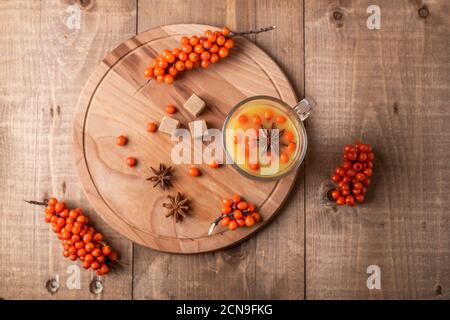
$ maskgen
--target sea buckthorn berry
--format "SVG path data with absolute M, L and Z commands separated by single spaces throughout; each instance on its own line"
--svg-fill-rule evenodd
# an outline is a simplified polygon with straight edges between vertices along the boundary
M 232 206 L 233 202 L 233 200 L 227 199 L 223 199 L 222 202 L 223 206 Z
M 49 205 L 45 208 L 45 213 L 48 214 L 50 214 L 51 215 L 55 213 L 55 207 L 52 205 L 53 206 Z
M 93 270 L 97 270 L 100 266 L 98 262 L 97 261 L 93 261 L 91 264 L 91 267 Z
M 345 198 L 344 196 L 340 196 L 336 201 L 337 204 L 341 206 L 345 204 Z
M 202 52 L 200 56 L 200 59 L 203 60 L 209 61 L 211 57 L 211 53 L 207 51 L 203 52 Z
M 199 43 L 199 39 L 198 37 L 194 35 L 195 36 L 191 36 L 189 40 L 189 44 L 192 46 L 194 46 L 198 44 Z
M 164 75 L 158 75 L 160 76 L 156 76 L 158 77 L 156 78 L 158 82 L 162 83 L 163 81 L 164 83 L 165 77 Z
M 86 243 L 88 243 L 92 241 L 93 237 L 91 233 L 88 233 L 83 236 L 83 241 Z
M 102 254 L 102 250 L 101 250 L 97 248 L 96 248 L 94 249 L 93 249 L 91 253 L 93 257 L 98 257 Z
M 373 173 L 373 170 L 370 168 L 367 168 L 363 169 L 363 174 L 368 177 L 371 177 Z
M 218 36 L 216 40 L 217 45 L 222 46 L 225 44 L 226 40 L 226 38 L 225 37 L 221 35 L 222 36 Z
M 88 252 L 90 252 L 94 250 L 95 248 L 94 244 L 91 242 L 87 243 L 85 245 L 85 250 Z
M 275 121 L 280 124 L 282 124 L 286 122 L 286 117 L 285 117 L 281 115 L 277 116 L 276 115 Z
M 340 175 L 336 174 L 335 173 L 332 177 L 332 181 L 336 183 L 340 182 L 342 179 L 342 177 Z
M 347 176 L 351 178 L 351 177 L 355 176 L 356 173 L 355 170 L 351 169 L 348 169 L 346 175 L 347 173 Z
M 291 152 L 294 152 L 296 148 L 296 144 L 293 142 L 289 142 L 288 146 L 288 150 Z
M 207 68 L 209 67 L 209 61 L 207 60 L 202 60 L 201 63 L 201 67 L 206 69 Z
M 248 121 L 248 117 L 245 115 L 243 114 L 239 116 L 238 121 L 241 123 L 247 123 Z
M 342 167 L 344 170 L 348 170 L 348 169 L 352 168 L 352 163 L 349 161 L 344 161 L 342 165 Z
M 59 214 L 60 213 L 65 209 L 65 203 L 63 202 L 57 202 L 55 206 L 55 212 Z
M 225 216 L 225 217 L 221 219 L 221 222 L 222 226 L 227 227 L 231 220 L 228 216 Z
M 248 203 L 248 206 L 247 211 L 250 212 L 254 212 L 255 208 L 255 205 L 252 203 Z
M 182 62 L 188 60 L 188 53 L 184 52 L 180 52 L 178 55 L 178 59 Z M 177 60 L 176 64 L 176 66 L 178 62 Z M 176 69 L 180 71 L 182 71 L 178 69 L 178 68 Z
M 247 202 L 243 201 L 242 201 L 237 204 L 237 208 L 240 210 L 244 210 L 248 208 L 248 206 Z
M 127 138 L 123 135 L 121 135 L 117 137 L 116 140 L 116 144 L 120 146 L 122 146 L 126 145 L 127 141 Z
M 350 194 L 350 190 L 348 189 L 345 189 L 341 190 L 341 195 L 344 196 L 348 196 Z
M 163 68 L 158 66 L 158 68 L 157 66 L 154 70 L 154 75 L 157 76 L 164 75 L 164 73 L 165 73 Z
M 225 47 L 220 47 L 219 52 L 218 50 L 218 54 L 220 58 L 224 58 L 228 56 L 228 49 Z
M 340 196 L 340 192 L 337 190 L 333 190 L 331 193 L 331 197 L 333 200 L 337 200 Z
M 362 181 L 366 179 L 366 177 L 363 173 L 359 172 L 358 172 L 355 177 L 357 177 L 355 178 L 359 181 Z
M 367 153 L 361 152 L 363 153 L 359 153 L 358 156 L 358 161 L 363 162 L 365 162 L 366 161 L 368 156 L 367 157 Z
M 186 66 L 186 64 L 182 61 L 177 61 L 175 64 L 175 66 L 176 70 L 180 72 L 184 70 L 185 70 Z
M 356 196 L 356 201 L 360 203 L 364 202 L 364 196 L 363 194 L 359 194 L 357 195 Z
M 174 82 L 174 78 L 171 74 L 167 74 L 166 76 L 165 74 L 164 81 L 167 84 L 172 84 Z
M 199 55 L 197 53 L 193 52 L 192 51 L 189 55 L 189 60 L 193 62 L 195 62 L 199 60 Z
M 150 68 L 146 68 L 144 71 L 144 76 L 145 78 L 149 78 L 153 77 L 154 73 L 154 68 L 152 67 L 148 67 Z
M 100 273 L 103 275 L 108 274 L 110 271 L 109 267 L 105 264 L 102 264 L 100 268 Z
M 257 222 L 261 221 L 261 215 L 257 212 L 252 212 L 251 214 L 253 217 L 256 223 Z
M 233 209 L 229 206 L 224 206 L 222 209 L 222 213 L 225 214 L 227 214 L 231 212 L 232 210 Z
M 149 122 L 146 127 L 146 131 L 154 133 L 152 132 L 156 132 L 157 128 L 157 124 L 153 122 Z
M 348 195 L 345 200 L 345 203 L 350 206 L 354 206 L 355 202 L 355 198 L 351 195 Z
M 133 157 L 128 157 L 126 160 L 127 165 L 130 167 L 134 167 L 136 164 L 136 159 Z
M 186 45 L 190 43 L 190 41 L 188 37 L 184 36 L 180 39 L 180 44 L 182 45 Z
M 234 220 L 235 219 L 239 219 L 243 217 L 242 211 L 238 210 L 234 210 L 233 213 Z
M 197 44 L 194 48 L 194 52 L 198 54 L 203 54 L 201 53 L 206 52 L 202 44 Z
M 241 227 L 245 226 L 245 220 L 241 218 L 242 219 L 236 219 L 236 221 L 239 227 Z
M 188 60 L 184 62 L 185 68 L 186 70 L 190 70 L 193 69 L 194 65 L 194 63 L 192 61 Z
M 236 221 L 232 220 L 234 221 L 230 221 L 230 223 L 228 225 L 229 230 L 233 231 L 233 230 L 237 229 L 238 225 Z
M 175 77 L 178 73 L 178 71 L 174 66 L 170 66 L 172 67 L 169 67 L 168 72 L 169 74 Z
M 230 49 L 234 47 L 234 40 L 230 38 L 226 40 L 225 45 L 224 43 L 225 48 Z
M 170 104 L 165 107 L 167 108 L 165 108 L 167 113 L 170 114 L 174 114 L 176 111 L 175 105 L 174 107 L 172 104 Z
M 231 35 L 230 34 L 231 32 L 229 28 L 225 26 L 224 26 L 221 31 L 221 33 L 225 36 Z
M 217 35 L 213 33 L 209 34 L 208 34 L 207 38 L 209 42 L 214 43 L 215 43 L 217 39 Z
M 255 221 L 254 217 L 251 215 L 247 215 L 245 219 L 245 225 L 249 227 L 254 225 Z
M 217 44 L 213 44 L 209 50 L 209 51 L 211 54 L 218 53 L 219 49 L 219 46 Z
M 255 170 L 259 170 L 260 166 L 258 163 L 253 163 L 249 165 L 251 166 L 250 167 L 251 169 L 257 171 Z
M 194 176 L 192 177 L 197 177 L 201 174 L 200 173 L 199 169 L 195 167 L 191 167 L 189 170 L 189 175 Z
M 220 166 L 220 165 L 217 161 L 213 159 L 213 161 L 212 159 L 209 163 L 209 166 L 212 168 L 219 168 Z
M 235 194 L 232 196 L 232 199 L 235 204 L 236 203 L 240 202 L 241 201 L 241 197 L 239 195 Z
M 182 47 L 182 51 L 186 53 L 187 54 L 191 53 L 193 49 L 193 47 L 191 45 L 187 44 L 188 45 L 185 45 Z
M 106 245 L 102 247 L 102 254 L 105 256 L 109 256 L 111 254 L 112 250 L 110 246 Z
M 165 59 L 160 59 L 162 60 L 158 60 L 158 66 L 163 69 L 167 68 L 168 66 L 168 61 Z
M 356 171 L 361 171 L 363 169 L 363 165 L 359 162 L 355 162 L 353 165 L 353 170 Z
M 295 141 L 294 140 L 294 136 L 293 132 L 289 130 L 285 130 L 284 135 L 283 133 L 283 138 L 289 142 Z
M 351 152 L 347 153 L 347 158 L 348 160 L 355 161 L 357 158 L 357 153 L 355 152 Z
M 211 55 L 210 62 L 213 63 L 217 63 L 220 59 L 218 55 L 214 53 Z
M 212 43 L 208 40 L 207 40 L 205 41 L 204 41 L 202 45 L 203 45 L 204 49 L 208 50 L 212 47 Z
M 57 203 L 58 202 L 56 198 L 52 197 L 54 198 L 50 198 L 48 201 L 48 205 L 51 206 L 55 206 Z

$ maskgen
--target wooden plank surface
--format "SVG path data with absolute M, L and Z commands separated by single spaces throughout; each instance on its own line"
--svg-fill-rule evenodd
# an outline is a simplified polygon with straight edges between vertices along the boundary
M 80 187 L 72 156 L 71 122 L 77 99 L 84 84 L 91 71 L 109 50 L 135 33 L 135 1 L 97 1 L 81 11 L 80 29 L 69 29 L 64 22 L 71 14 L 65 11 L 74 1 L 0 1 L 0 45 L 3 53 L 0 59 L 0 144 L 2 151 L 0 163 L 0 182 L 2 187 L 0 194 L 0 297 L 7 299 L 74 299 L 131 298 L 131 242 L 115 234 L 91 209 Z M 66 285 L 68 277 L 67 268 L 74 263 L 62 257 L 62 246 L 43 219 L 43 207 L 36 208 L 24 203 L 21 199 L 42 199 L 52 195 L 66 199 L 68 203 L 85 208 L 98 228 L 102 230 L 123 255 L 123 261 L 129 264 L 121 272 L 103 279 L 104 292 L 96 296 L 90 292 L 89 285 L 95 277 L 93 272 L 81 271 L 81 289 L 69 290 Z M 46 289 L 46 282 L 58 275 L 61 288 L 52 296 Z
M 450 201 L 446 193 L 449 187 L 450 117 L 449 111 L 450 91 L 450 58 L 449 54 L 450 24 L 450 4 L 445 1 L 424 1 L 429 13 L 428 17 L 422 19 L 418 14 L 422 1 L 382 1 L 381 6 L 381 30 L 369 30 L 366 26 L 367 8 L 374 1 L 308 1 L 305 8 L 306 78 L 306 93 L 317 99 L 318 107 L 309 124 L 310 147 L 306 166 L 307 294 L 307 299 L 373 299 L 450 298 L 450 226 L 449 213 Z M 330 175 L 342 156 L 341 146 L 362 138 L 375 148 L 374 183 L 368 193 L 368 203 L 354 208 L 334 208 L 325 204 L 323 198 Z M 378 265 L 381 269 L 381 290 L 367 290 L 368 265 Z
M 146 299 L 217 298 L 360 299 L 405 298 L 450 299 L 450 222 L 448 208 L 450 134 L 448 109 L 450 80 L 449 60 L 450 4 L 443 0 L 415 1 L 311 1 L 240 0 L 220 1 L 92 0 L 83 2 L 80 30 L 66 28 L 67 8 L 80 0 L 45 1 L 17 1 L 0 1 L 0 47 L 3 53 L 0 59 L 0 148 L 0 241 L 0 298 L 71 299 L 127 298 Z M 227 25 L 237 30 L 275 24 L 278 31 L 250 37 L 278 62 L 292 82 L 300 99 L 305 92 L 317 100 L 318 105 L 307 124 L 310 148 L 292 196 L 277 219 L 253 238 L 233 248 L 215 253 L 187 256 L 160 253 L 135 245 L 113 232 L 90 208 L 81 190 L 71 156 L 70 127 L 76 101 L 83 85 L 93 69 L 109 51 L 134 34 L 158 25 L 183 22 Z M 95 295 L 88 290 L 94 274 L 82 271 L 81 290 L 68 290 L 65 284 L 69 262 L 62 258 L 60 245 L 38 214 L 41 210 L 22 203 L 23 198 L 42 198 L 54 194 L 86 208 L 98 226 L 122 253 L 127 264 L 120 272 L 102 280 L 105 287 L 103 294 Z M 365 205 L 354 209 L 342 208 L 336 210 L 323 199 L 331 173 L 341 156 L 340 146 L 361 137 L 374 145 L 376 156 L 374 182 Z M 367 30 L 367 8 L 370 4 L 379 4 L 381 9 L 381 30 Z M 369 290 L 366 285 L 368 265 L 381 267 L 381 290 Z M 52 296 L 45 287 L 45 282 L 60 274 L 61 288 Z

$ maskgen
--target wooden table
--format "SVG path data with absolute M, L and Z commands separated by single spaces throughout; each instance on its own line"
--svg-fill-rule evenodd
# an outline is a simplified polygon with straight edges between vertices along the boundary
M 0 184 L 0 297 L 4 299 L 30 298 L 47 299 L 202 299 L 281 299 L 404 299 L 450 299 L 450 198 L 446 193 L 450 188 L 450 45 L 450 3 L 444 0 L 424 1 L 325 1 L 263 0 L 241 1 L 207 0 L 160 1 L 128 0 L 41 1 L 17 0 L 0 2 Z M 71 154 L 71 120 L 80 91 L 95 65 L 120 42 L 151 27 L 173 23 L 199 23 L 230 26 L 233 30 L 245 30 L 261 26 L 276 25 L 277 31 L 250 37 L 280 64 L 296 88 L 298 96 L 311 95 L 319 104 L 307 124 L 310 147 L 296 187 L 278 218 L 254 237 L 228 250 L 198 255 L 171 255 L 141 247 L 117 235 L 91 210 L 81 189 Z M 120 251 L 126 265 L 118 273 L 102 278 L 103 292 L 94 294 L 89 286 L 96 278 L 92 272 L 81 271 L 81 289 L 69 289 L 66 284 L 70 262 L 62 257 L 59 243 L 42 219 L 42 210 L 25 204 L 21 199 L 40 199 L 54 194 L 87 209 L 96 224 Z M 341 146 L 360 138 L 371 143 L 376 149 L 375 177 L 367 204 L 354 208 L 334 208 L 324 198 L 331 172 L 341 156 Z M 381 29 L 369 30 L 366 24 L 371 3 L 381 7 Z M 381 271 L 381 289 L 367 289 L 368 266 L 377 265 Z M 51 295 L 45 284 L 54 277 L 59 279 L 60 289 Z M 81 6 L 79 30 L 74 19 L 77 11 L 72 5 Z

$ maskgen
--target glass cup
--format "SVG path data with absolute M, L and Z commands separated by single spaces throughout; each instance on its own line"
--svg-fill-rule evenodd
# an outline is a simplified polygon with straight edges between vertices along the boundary
M 269 96 L 253 96 L 245 99 L 238 103 L 229 113 L 224 122 L 222 130 L 222 141 L 227 160 L 240 174 L 253 179 L 265 181 L 277 180 L 296 170 L 304 160 L 307 148 L 307 135 L 303 121 L 307 119 L 315 104 L 314 99 L 306 98 L 292 106 L 277 98 Z M 265 165 L 260 166 L 258 161 L 253 167 L 247 163 L 251 155 L 247 148 L 252 142 L 258 146 L 256 159 Z M 244 152 L 247 162 L 242 162 L 239 156 L 243 154 L 237 150 L 238 140 L 244 141 Z M 238 135 L 239 129 L 246 130 L 253 129 L 245 132 L 256 132 L 255 136 Z M 266 142 L 266 146 L 261 143 Z M 271 144 L 267 143 L 269 139 Z M 270 145 L 273 147 L 265 147 Z

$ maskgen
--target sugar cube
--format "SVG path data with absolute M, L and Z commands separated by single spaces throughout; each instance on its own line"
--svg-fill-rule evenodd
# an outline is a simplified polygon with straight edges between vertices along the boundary
M 206 105 L 206 103 L 200 98 L 195 94 L 191 94 L 193 95 L 184 103 L 183 107 L 189 111 L 194 117 L 196 117 L 202 112 Z
M 173 118 L 166 116 L 164 116 L 161 121 L 159 128 L 159 131 L 166 133 L 170 135 L 179 127 L 179 121 Z

